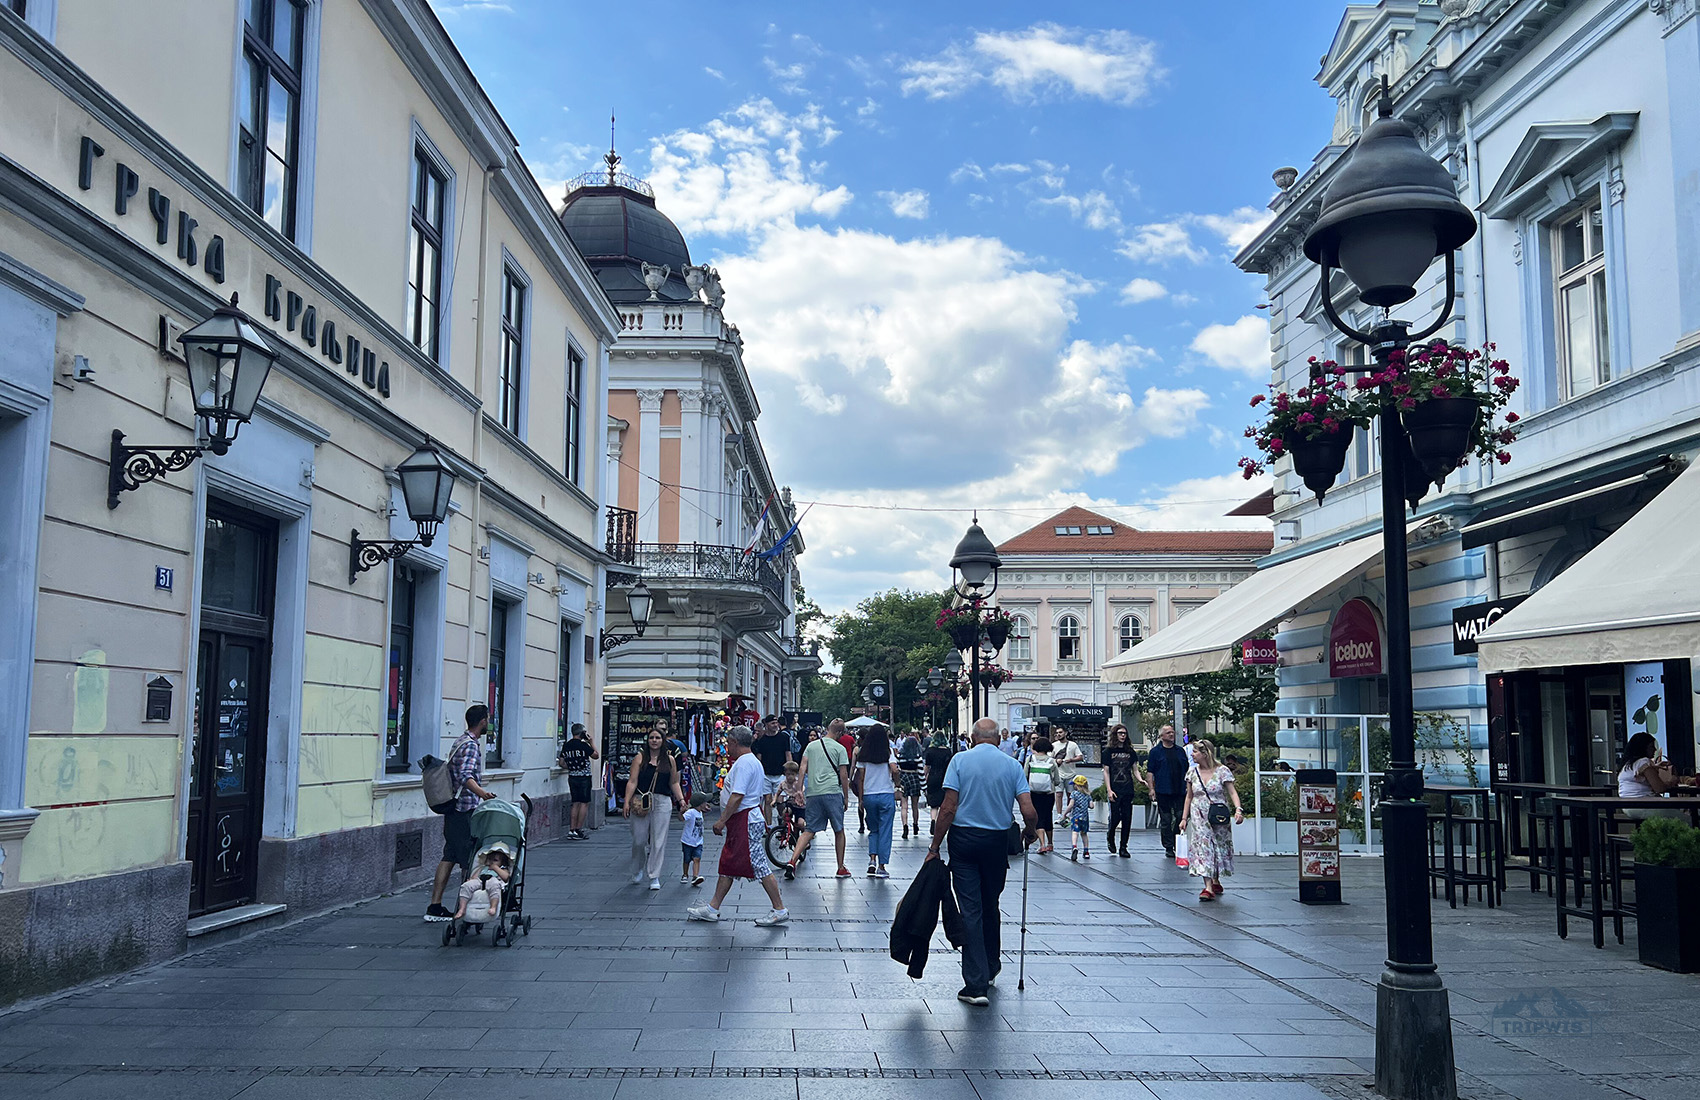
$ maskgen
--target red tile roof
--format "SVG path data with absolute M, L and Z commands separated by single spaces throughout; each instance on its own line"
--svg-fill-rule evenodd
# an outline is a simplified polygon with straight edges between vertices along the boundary
M 1273 531 L 1152 531 L 1140 530 L 1081 507 L 1072 507 L 998 545 L 999 554 L 1019 553 L 1064 553 L 1081 554 L 1115 552 L 1130 553 L 1268 553 L 1273 547 Z M 1079 535 L 1057 535 L 1054 529 L 1059 526 L 1081 528 Z M 1111 534 L 1086 534 L 1086 527 L 1109 527 Z

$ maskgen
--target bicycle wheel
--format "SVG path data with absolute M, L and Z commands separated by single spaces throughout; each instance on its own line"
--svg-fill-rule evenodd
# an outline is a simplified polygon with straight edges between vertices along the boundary
M 794 852 L 795 840 L 794 830 L 785 825 L 767 832 L 764 841 L 765 851 L 771 863 L 777 868 L 790 864 Z

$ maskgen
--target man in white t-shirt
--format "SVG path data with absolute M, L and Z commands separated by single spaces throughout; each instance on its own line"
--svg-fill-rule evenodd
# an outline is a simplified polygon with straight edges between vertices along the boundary
M 755 738 L 749 726 L 736 726 L 728 732 L 726 745 L 732 762 L 722 784 L 722 811 L 712 831 L 726 837 L 719 859 L 719 877 L 712 901 L 688 908 L 689 919 L 710 922 L 721 920 L 720 907 L 736 879 L 753 879 L 759 881 L 773 905 L 769 914 L 756 920 L 758 926 L 774 926 L 789 920 L 772 868 L 765 852 L 765 823 L 761 809 L 766 777 L 760 760 L 750 752 Z
M 1065 791 L 1072 788 L 1073 781 L 1084 758 L 1083 752 L 1079 744 L 1072 740 L 1066 727 L 1057 727 L 1057 735 L 1054 741 L 1053 754 L 1056 764 L 1056 780 L 1059 790 Z

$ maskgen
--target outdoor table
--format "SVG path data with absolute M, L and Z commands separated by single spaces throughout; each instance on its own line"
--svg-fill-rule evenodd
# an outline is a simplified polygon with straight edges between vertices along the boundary
M 1538 856 L 1534 846 L 1533 823 L 1534 816 L 1533 805 L 1540 797 L 1562 795 L 1611 795 L 1616 789 L 1596 786 L 1522 782 L 1495 782 L 1492 788 L 1498 795 L 1498 814 L 1501 822 L 1502 840 L 1505 850 L 1512 854 L 1524 853 L 1527 857 L 1531 892 L 1536 892 L 1544 875 L 1547 879 L 1548 892 L 1551 897 L 1555 863 L 1555 840 L 1549 836 L 1544 853 Z M 1518 812 L 1520 803 L 1530 806 L 1531 834 L 1528 845 L 1525 849 L 1522 835 L 1523 815 Z
M 1604 838 L 1618 812 L 1633 809 L 1686 810 L 1695 824 L 1700 825 L 1700 799 L 1691 788 L 1672 797 L 1638 797 L 1558 795 L 1553 798 L 1552 830 L 1555 853 L 1555 878 L 1558 885 L 1557 920 L 1560 938 L 1568 938 L 1568 916 L 1585 917 L 1592 922 L 1595 948 L 1604 948 L 1604 919 L 1624 916 L 1622 910 L 1604 905 Z M 1573 844 L 1566 845 L 1563 827 L 1568 817 Z M 1567 885 L 1574 885 L 1576 905 L 1570 906 Z M 1590 894 L 1587 907 L 1583 907 L 1585 880 Z M 1584 836 L 1588 854 L 1585 872 L 1582 852 Z M 1574 862 L 1570 859 L 1574 847 Z
M 1469 887 L 1485 888 L 1487 906 L 1495 907 L 1504 888 L 1504 864 L 1497 820 L 1490 815 L 1490 789 L 1485 787 L 1442 785 L 1428 785 L 1424 790 L 1442 796 L 1441 814 L 1430 817 L 1430 878 L 1444 883 L 1448 905 L 1456 908 L 1457 886 L 1463 886 L 1465 903 L 1469 902 Z M 1475 854 L 1473 871 L 1468 856 L 1469 846 L 1466 839 L 1463 852 L 1458 852 L 1455 840 L 1463 837 L 1466 830 L 1475 832 Z M 1434 864 L 1434 845 L 1432 829 L 1437 823 L 1442 829 L 1442 865 L 1437 868 Z M 1480 806 L 1480 812 L 1454 813 L 1454 802 L 1466 799 Z

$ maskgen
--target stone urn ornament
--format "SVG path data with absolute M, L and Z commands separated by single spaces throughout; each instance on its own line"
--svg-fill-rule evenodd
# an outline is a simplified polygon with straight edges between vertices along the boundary
M 671 273 L 670 265 L 654 265 L 643 261 L 641 268 L 641 273 L 644 282 L 650 293 L 646 301 L 659 301 L 659 291 L 665 284 Z
M 705 279 L 705 288 L 709 305 L 718 310 L 722 309 L 725 301 L 725 296 L 718 270 L 712 267 L 708 267 Z
M 701 265 L 685 265 L 681 271 L 691 300 L 700 300 L 700 294 L 707 280 L 707 269 Z

